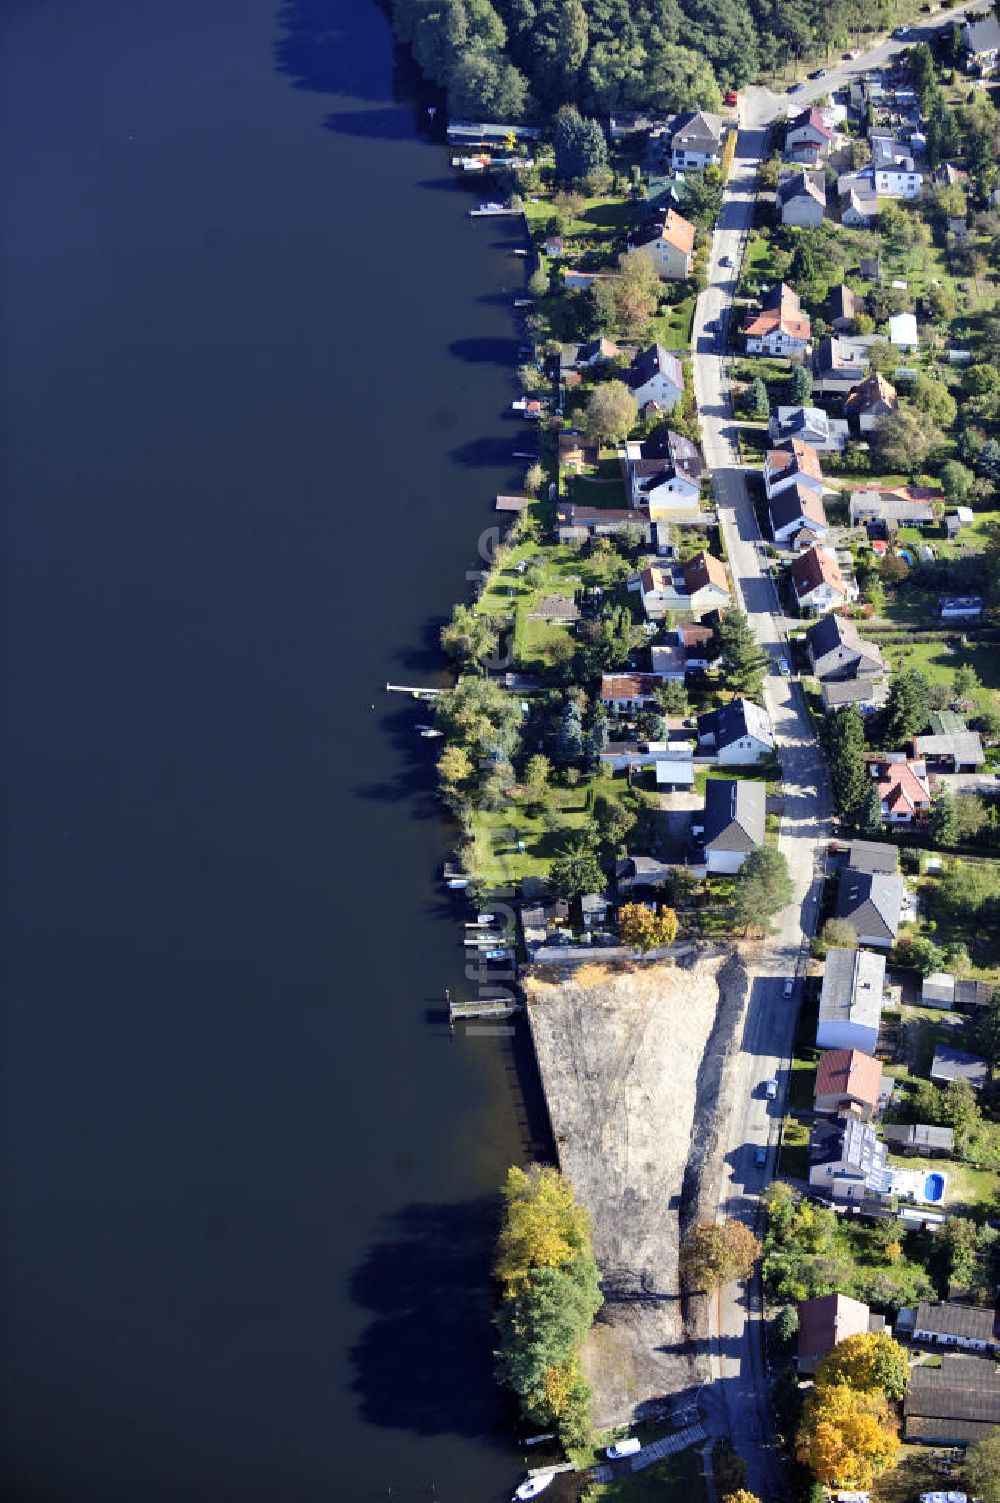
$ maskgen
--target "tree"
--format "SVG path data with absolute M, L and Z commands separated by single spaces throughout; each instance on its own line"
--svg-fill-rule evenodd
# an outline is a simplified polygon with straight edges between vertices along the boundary
M 438 775 L 445 795 L 455 795 L 471 782 L 475 770 L 473 762 L 462 746 L 450 745 L 444 748 L 438 760 Z
M 975 1034 L 976 1046 L 994 1068 L 1000 1063 L 1000 989 L 994 992 L 990 1003 L 977 1020 Z
M 856 706 L 849 705 L 829 716 L 825 723 L 826 749 L 834 795 L 838 809 L 845 818 L 851 819 L 860 808 L 869 785 L 864 758 L 865 744 L 864 722 Z
M 523 781 L 526 801 L 529 807 L 540 808 L 545 804 L 549 789 L 549 780 L 552 769 L 549 759 L 540 753 L 531 757 L 527 764 Z
M 592 290 L 592 300 L 600 328 L 613 329 L 628 337 L 641 337 L 658 305 L 662 290 L 662 284 L 650 259 L 644 256 L 626 255 L 621 258 L 619 270 L 597 282 Z
M 849 1335 L 819 1362 L 815 1374 L 815 1387 L 824 1387 L 833 1384 L 846 1384 L 853 1389 L 865 1391 L 879 1390 L 892 1401 L 901 1401 L 905 1394 L 908 1381 L 908 1361 L 906 1352 L 887 1332 Z
M 967 1080 L 951 1080 L 941 1093 L 941 1119 L 953 1128 L 957 1143 L 963 1147 L 968 1137 L 981 1122 L 981 1114 L 975 1093 Z
M 690 707 L 687 692 L 683 683 L 671 681 L 665 681 L 657 685 L 655 693 L 656 700 L 661 709 L 667 714 L 675 716 L 686 716 Z
M 563 767 L 578 766 L 584 751 L 583 733 L 580 708 L 575 699 L 569 699 L 564 706 L 556 742 L 556 753 L 559 764 Z
M 732 693 L 759 699 L 763 691 L 763 676 L 767 658 L 754 636 L 747 615 L 739 609 L 730 608 L 713 625 L 713 648 L 718 657 L 720 676 L 723 683 Z
M 635 811 L 622 800 L 599 795 L 594 804 L 594 822 L 603 845 L 617 851 L 635 825 L 637 817 Z
M 748 855 L 738 873 L 734 898 L 734 918 L 736 925 L 746 932 L 753 926 L 768 932 L 770 918 L 788 905 L 794 896 L 794 888 L 784 853 L 772 846 L 760 846 Z
M 532 495 L 537 495 L 545 481 L 545 471 L 541 463 L 535 462 L 528 469 L 525 474 L 524 485 L 526 491 Z
M 824 1486 L 867 1490 L 876 1477 L 894 1463 L 899 1447 L 898 1434 L 884 1394 L 855 1390 L 842 1382 L 821 1388 L 815 1388 L 805 1401 L 802 1423 L 797 1435 L 796 1456 Z
M 811 370 L 807 365 L 803 364 L 795 367 L 792 372 L 790 386 L 791 400 L 794 405 L 806 405 L 810 402 L 813 392 L 813 375 Z
M 933 799 L 929 815 L 928 828 L 936 843 L 946 846 L 954 845 L 957 833 L 955 801 L 948 789 L 942 789 Z
M 885 716 L 885 735 L 887 747 L 897 747 L 914 735 L 923 732 L 927 724 L 930 711 L 928 681 L 918 669 L 903 669 L 893 677 L 886 705 Z
M 498 618 L 488 614 L 481 614 L 463 604 L 458 604 L 453 608 L 452 621 L 442 628 L 440 635 L 441 644 L 446 653 L 460 664 L 467 666 L 478 665 L 482 659 L 494 655 L 499 644 L 500 624 Z
M 783 1345 L 788 1346 L 797 1334 L 799 1327 L 799 1319 L 797 1307 L 789 1303 L 780 1308 L 774 1320 L 774 1330 L 777 1340 Z
M 970 1492 L 983 1503 L 1000 1503 L 1000 1429 L 995 1429 L 967 1451 L 966 1455 L 965 1476 Z
M 873 835 L 881 831 L 883 823 L 881 801 L 877 785 L 874 781 L 869 780 L 857 812 L 858 825 L 864 834 Z
M 897 411 L 878 420 L 873 436 L 875 445 L 887 468 L 913 474 L 922 470 L 932 452 L 940 447 L 944 441 L 944 434 L 929 414 L 914 406 L 901 404 Z
M 747 1279 L 760 1252 L 760 1244 L 744 1222 L 732 1220 L 721 1223 L 700 1222 L 691 1229 L 681 1246 L 680 1264 L 682 1278 L 688 1289 L 709 1292 L 733 1281 Z
M 948 428 L 954 423 L 957 413 L 957 403 L 946 385 L 941 381 L 923 374 L 918 379 L 913 389 L 913 399 L 915 406 L 928 416 L 942 428 Z
M 644 953 L 655 948 L 667 947 L 673 943 L 678 931 L 677 915 L 672 908 L 663 907 L 655 914 L 645 904 L 629 903 L 621 906 L 618 913 L 620 935 L 623 943 Z
M 635 398 L 627 386 L 621 381 L 614 380 L 599 384 L 591 393 L 588 399 L 585 417 L 585 426 L 588 438 L 599 444 L 615 444 L 623 442 L 637 422 L 638 410 Z
M 448 83 L 448 112 L 451 118 L 470 118 L 478 112 L 493 120 L 515 120 L 523 118 L 529 107 L 530 99 L 527 81 L 516 67 L 484 52 L 475 50 L 464 53 L 455 64 Z
M 557 895 L 570 899 L 578 897 L 585 893 L 602 891 L 605 885 L 605 877 L 587 832 L 577 831 L 573 835 L 564 850 L 554 858 L 550 871 L 550 885 Z
M 940 476 L 941 484 L 949 504 L 953 506 L 967 506 L 973 494 L 975 479 L 972 469 L 956 460 L 949 460 L 941 467 Z
M 590 174 L 607 167 L 607 147 L 603 133 L 597 120 L 583 118 L 574 106 L 565 106 L 557 115 L 553 138 L 557 178 L 564 183 L 579 182 Z
M 742 1488 L 732 1493 L 727 1494 L 723 1500 L 723 1503 L 760 1503 L 760 1499 L 755 1495 L 745 1489 Z
M 756 377 L 747 388 L 743 395 L 742 404 L 746 416 L 755 421 L 765 421 L 769 418 L 770 407 L 767 388 L 764 382 L 760 377 Z

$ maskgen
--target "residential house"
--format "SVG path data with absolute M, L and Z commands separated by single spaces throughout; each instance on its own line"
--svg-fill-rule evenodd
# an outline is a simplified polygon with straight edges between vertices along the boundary
M 861 256 L 859 268 L 861 278 L 879 285 L 883 279 L 883 268 L 880 256 Z
M 991 1004 L 995 989 L 990 982 L 971 980 L 955 980 L 955 1010 L 968 1015 L 975 1015 Z
M 655 674 L 633 673 L 605 673 L 602 677 L 599 698 L 606 707 L 621 711 L 636 711 L 657 706 L 657 691 L 662 681 Z
M 801 481 L 783 489 L 769 501 L 769 512 L 773 538 L 776 542 L 785 544 L 795 550 L 807 547 L 826 536 L 829 529 L 821 495 Z
M 636 855 L 620 859 L 616 864 L 615 872 L 616 890 L 620 898 L 631 894 L 637 890 L 654 891 L 671 879 L 676 869 L 673 864 L 660 861 L 653 857 Z
M 802 356 L 806 353 L 811 335 L 811 325 L 808 316 L 803 314 L 799 297 L 793 289 L 783 284 L 777 284 L 763 298 L 759 312 L 750 316 L 742 330 L 746 340 L 746 349 L 749 354 L 765 354 L 775 356 Z
M 695 622 L 678 624 L 676 635 L 684 651 L 685 668 L 687 673 L 699 673 L 708 671 L 716 659 L 715 634 L 710 625 Z
M 671 160 L 674 171 L 701 170 L 710 165 L 720 165 L 725 126 L 721 116 L 700 111 L 680 115 L 675 122 L 671 142 Z
M 814 1090 L 814 1111 L 819 1114 L 850 1112 L 869 1122 L 878 1112 L 882 1091 L 882 1068 L 880 1063 L 870 1055 L 855 1049 L 835 1049 L 822 1052 L 818 1064 Z
M 837 616 L 827 616 L 807 629 L 806 635 L 807 653 L 815 676 L 822 681 L 850 679 L 860 677 L 881 677 L 886 670 L 880 650 L 876 645 L 861 638 L 853 622 Z
M 701 480 L 705 467 L 701 452 L 696 444 L 669 429 L 659 429 L 642 442 L 631 441 L 625 445 L 621 461 L 626 492 L 631 505 L 646 508 L 653 522 L 695 518 L 698 514 Z
M 799 1375 L 811 1376 L 819 1362 L 841 1342 L 852 1336 L 867 1334 L 871 1327 L 871 1317 L 868 1305 L 842 1294 L 834 1293 L 802 1301 L 798 1305 L 797 1363 Z
M 558 434 L 558 455 L 560 468 L 576 472 L 582 470 L 585 465 L 596 465 L 598 458 L 597 447 L 587 443 L 581 434 L 565 430 Z
M 841 221 L 847 228 L 867 228 L 878 216 L 878 199 L 871 173 L 847 173 L 840 176 L 837 183 Z
M 617 358 L 622 352 L 614 342 L 602 336 L 597 339 L 580 344 L 574 343 L 562 345 L 560 349 L 560 372 L 564 375 L 568 372 L 574 372 L 584 369 L 592 370 Z
M 844 411 L 849 420 L 856 421 L 861 434 L 869 433 L 875 429 L 879 421 L 897 411 L 898 401 L 896 390 L 882 374 L 874 372 L 851 390 L 844 400 Z
M 847 854 L 847 865 L 861 872 L 874 872 L 895 873 L 898 868 L 898 847 L 887 843 L 855 840 L 849 843 Z
M 705 789 L 705 805 L 700 837 L 705 866 L 710 873 L 732 874 L 739 871 L 749 854 L 764 844 L 765 832 L 765 783 L 747 779 L 737 780 L 708 778 Z M 691 833 L 698 835 L 696 826 Z
M 872 152 L 871 168 L 876 196 L 909 200 L 918 196 L 924 185 L 924 173 L 915 161 L 913 144 L 905 144 L 892 135 L 873 130 L 869 135 L 869 144 Z
M 786 130 L 784 148 L 785 159 L 815 166 L 829 156 L 835 137 L 834 131 L 826 124 L 820 111 L 814 107 L 809 107 L 788 121 Z
M 763 474 L 765 492 L 769 501 L 787 487 L 799 483 L 811 489 L 821 497 L 824 486 L 823 476 L 818 454 L 812 446 L 800 439 L 794 438 L 785 441 L 766 452 Z
M 996 1313 L 994 1308 L 985 1308 L 941 1301 L 921 1301 L 917 1309 L 912 1338 L 914 1342 L 938 1347 L 943 1346 L 978 1352 L 1000 1350 L 1000 1343 L 996 1331 Z
M 883 1137 L 892 1151 L 906 1157 L 950 1157 L 954 1151 L 954 1130 L 950 1127 L 931 1124 L 889 1124 L 883 1128 Z
M 833 550 L 818 546 L 813 546 L 793 559 L 790 568 L 792 586 L 800 611 L 820 613 L 837 609 L 859 594 L 853 581 L 846 581 Z
M 825 1191 L 838 1201 L 862 1201 L 885 1191 L 886 1185 L 887 1145 L 879 1139 L 873 1126 L 852 1115 L 842 1115 L 834 1120 L 817 1122 L 810 1133 L 808 1184 Z
M 852 527 L 873 524 L 888 531 L 895 531 L 898 527 L 930 525 L 936 521 L 936 515 L 933 502 L 943 495 L 937 489 L 908 486 L 893 487 L 870 487 L 850 493 L 849 520 Z
M 688 610 L 695 615 L 728 605 L 730 598 L 729 583 L 725 565 L 717 558 L 702 550 L 682 565 L 683 584 L 688 598 Z
M 916 317 L 911 311 L 892 316 L 889 320 L 889 333 L 890 343 L 905 351 L 912 351 L 918 349 L 919 341 Z
M 866 675 L 854 679 L 825 681 L 821 685 L 821 697 L 824 710 L 830 713 L 853 704 L 863 716 L 874 714 L 885 705 L 888 695 L 888 687 L 884 680 Z
M 874 1055 L 880 1025 L 885 976 L 885 958 L 867 951 L 832 947 L 826 954 L 816 1034 L 816 1045 L 818 1049 L 851 1050 L 868 1055 Z
M 980 1091 L 988 1084 L 990 1075 L 989 1065 L 985 1059 L 967 1052 L 942 1044 L 935 1049 L 930 1071 L 930 1081 L 940 1085 L 946 1085 L 954 1081 L 965 1080 L 974 1091 Z
M 803 227 L 817 227 L 822 223 L 826 213 L 825 179 L 823 172 L 811 172 L 804 169 L 795 172 L 778 182 L 776 197 L 782 224 Z
M 940 773 L 952 773 L 975 772 L 985 765 L 986 759 L 979 732 L 966 730 L 958 733 L 921 735 L 913 739 L 914 755 L 926 762 L 929 770 Z
M 557 504 L 556 519 L 556 534 L 560 542 L 578 546 L 597 537 L 616 537 L 627 531 L 638 531 L 645 545 L 649 546 L 651 539 L 651 526 L 647 508 L 622 508 L 618 509 L 581 506 L 572 501 L 562 501 Z
M 624 376 L 625 383 L 633 394 L 640 409 L 652 403 L 664 411 L 671 411 L 682 396 L 684 387 L 683 369 L 679 359 L 656 343 L 638 354 Z
M 684 684 L 686 670 L 684 650 L 676 634 L 666 643 L 652 646 L 650 650 L 651 668 L 653 675 L 664 682 Z
M 602 927 L 606 921 L 609 909 L 611 905 L 609 899 L 602 894 L 590 893 L 581 896 L 580 901 L 581 916 L 583 927 L 588 930 Z
M 926 764 L 917 759 L 901 758 L 897 760 L 876 760 L 869 764 L 870 776 L 876 780 L 884 823 L 893 826 L 904 825 L 909 826 L 920 822 L 930 810 L 931 798 Z
M 719 708 L 697 716 L 698 755 L 713 757 L 720 765 L 750 765 L 764 760 L 774 753 L 774 740 L 767 713 L 762 707 L 744 698 L 738 698 Z
M 775 444 L 783 440 L 798 439 L 819 451 L 839 453 L 844 447 L 848 433 L 848 423 L 842 419 L 833 419 L 821 408 L 796 405 L 779 405 L 772 413 L 769 426 L 770 437 Z
M 983 1439 L 1000 1426 L 1000 1370 L 991 1358 L 946 1352 L 939 1368 L 920 1363 L 911 1368 L 909 1384 L 904 1401 L 904 1438 L 905 1442 L 965 1447 Z
M 863 872 L 849 867 L 842 871 L 839 878 L 835 911 L 836 917 L 844 919 L 852 925 L 860 943 L 888 950 L 895 943 L 901 919 L 904 891 L 902 877 L 892 874 Z
M 984 74 L 992 73 L 996 68 L 1000 52 L 1000 22 L 994 14 L 988 14 L 974 19 L 967 19 L 962 28 L 962 40 L 968 67 L 977 69 Z
M 870 360 L 869 348 L 866 344 L 847 340 L 838 336 L 825 336 L 818 343 L 814 358 L 814 389 L 819 392 L 847 394 L 852 386 L 859 384 L 866 376 Z
M 678 213 L 673 207 L 668 207 L 628 245 L 629 253 L 649 260 L 662 280 L 682 280 L 690 276 L 693 257 L 696 227 Z
M 655 762 L 655 775 L 657 788 L 667 791 L 682 789 L 693 789 L 695 780 L 695 767 L 691 756 L 675 748 L 668 748 L 666 754 L 658 756 Z
M 829 320 L 834 329 L 840 332 L 849 332 L 858 313 L 863 311 L 863 304 L 856 293 L 843 283 L 831 289 L 828 298 Z

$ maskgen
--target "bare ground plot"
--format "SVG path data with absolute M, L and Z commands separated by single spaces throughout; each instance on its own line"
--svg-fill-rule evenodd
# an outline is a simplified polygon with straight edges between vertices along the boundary
M 527 983 L 529 1016 L 561 1167 L 593 1218 L 595 1250 L 607 1301 L 583 1356 L 594 1391 L 596 1427 L 630 1422 L 641 1407 L 695 1385 L 708 1374 L 707 1351 L 686 1322 L 679 1291 L 678 1250 L 681 1231 L 700 1197 L 702 1173 L 715 1173 L 722 1112 L 718 1110 L 725 1058 L 739 1033 L 732 1020 L 742 1007 L 746 989 L 745 971 L 733 956 L 717 950 L 687 967 L 642 963 L 618 969 L 591 963 L 568 979 L 533 976 Z

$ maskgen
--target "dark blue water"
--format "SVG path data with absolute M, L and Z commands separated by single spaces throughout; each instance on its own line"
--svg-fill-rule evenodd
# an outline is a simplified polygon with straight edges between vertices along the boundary
M 502 1040 L 452 1038 L 430 1015 L 461 966 L 455 921 L 433 877 L 445 849 L 412 706 L 381 693 L 385 679 L 428 679 L 437 619 L 458 592 L 494 493 L 508 485 L 515 432 L 503 419 L 515 349 L 504 296 L 520 275 L 495 227 L 468 222 L 441 148 L 419 137 L 411 105 L 395 102 L 389 28 L 371 0 L 8 0 L 0 13 L 0 331 L 3 974 L 0 1491 L 15 1503 L 301 1503 L 387 1498 L 495 1499 L 509 1487 L 513 1461 L 490 1369 L 488 1261 L 497 1182 L 526 1143 L 516 1058 Z

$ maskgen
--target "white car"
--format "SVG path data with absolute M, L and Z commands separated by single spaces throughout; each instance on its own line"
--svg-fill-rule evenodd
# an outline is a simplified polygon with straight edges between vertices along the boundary
M 785 981 L 783 991 L 783 995 L 787 998 L 791 996 L 794 990 L 795 981 L 794 977 L 788 977 Z
M 767 1100 L 776 1100 L 778 1092 L 778 1082 L 776 1078 L 773 1078 L 765 1083 L 765 1095 Z
M 637 1454 L 641 1451 L 641 1443 L 637 1438 L 627 1437 L 615 1443 L 607 1448 L 606 1454 L 609 1459 L 618 1459 Z

